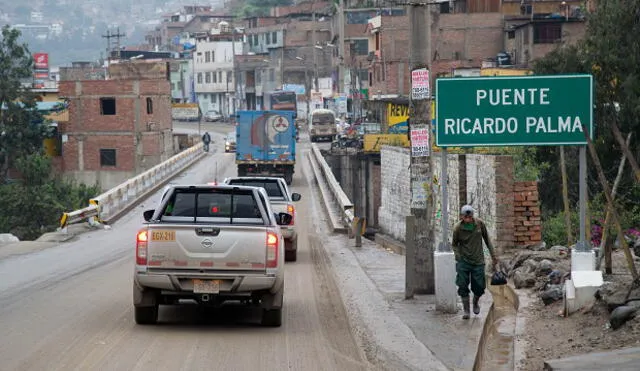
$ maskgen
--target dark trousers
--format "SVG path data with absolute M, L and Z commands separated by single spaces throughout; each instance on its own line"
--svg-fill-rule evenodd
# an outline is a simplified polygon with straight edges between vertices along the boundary
M 469 285 L 471 286 L 471 292 L 477 297 L 483 296 L 486 285 L 485 278 L 485 269 L 484 264 L 480 265 L 470 264 L 464 261 L 456 261 L 456 284 L 458 287 L 458 295 L 462 297 L 468 297 L 470 292 Z

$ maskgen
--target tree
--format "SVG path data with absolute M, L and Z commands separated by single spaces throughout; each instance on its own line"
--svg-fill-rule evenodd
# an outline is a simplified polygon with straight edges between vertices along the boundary
M 46 127 L 43 123 L 43 119 L 37 110 L 35 97 L 28 88 L 23 86 L 22 81 L 30 79 L 32 75 L 33 60 L 27 46 L 19 43 L 20 32 L 5 25 L 2 29 L 0 41 L 0 181 L 6 180 L 11 161 L 29 153 L 33 153 L 40 149 L 46 132 Z
M 560 45 L 558 49 L 534 63 L 535 74 L 582 73 L 591 73 L 594 77 L 595 91 L 594 102 L 595 146 L 609 184 L 613 183 L 625 144 L 624 139 L 628 133 L 639 133 L 640 127 L 640 41 L 637 37 L 640 32 L 640 3 L 636 0 L 611 0 L 597 2 L 595 11 L 587 15 L 587 26 L 584 40 L 572 46 Z M 634 226 L 638 221 L 636 215 L 640 210 L 639 188 L 632 173 L 625 172 L 621 179 L 619 189 L 619 207 L 625 227 Z M 548 161 L 555 163 L 542 176 L 544 182 L 550 184 L 560 184 L 560 177 L 557 162 L 558 156 L 552 148 L 540 148 L 537 155 L 539 161 Z M 575 179 L 571 184 L 570 196 L 573 202 L 577 201 L 577 152 L 575 148 L 568 148 L 567 165 L 570 180 Z M 562 207 L 558 191 L 552 187 L 544 187 L 541 191 L 542 205 L 552 212 L 559 211 Z M 595 169 L 589 168 L 589 190 L 592 196 L 594 212 L 603 208 L 601 183 L 597 181 Z M 624 151 L 632 164 L 640 151 L 640 138 L 634 135 L 629 150 Z M 622 135 L 613 135 L 619 130 Z

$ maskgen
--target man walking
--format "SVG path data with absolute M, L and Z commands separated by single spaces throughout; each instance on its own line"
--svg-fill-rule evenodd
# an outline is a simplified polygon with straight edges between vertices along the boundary
M 204 149 L 207 153 L 209 150 L 209 145 L 211 141 L 211 137 L 209 133 L 207 132 L 206 131 L 202 137 L 202 140 L 204 144 Z
M 456 262 L 456 284 L 458 287 L 458 294 L 462 300 L 464 312 L 463 319 L 469 319 L 470 315 L 470 295 L 469 284 L 474 295 L 473 300 L 473 311 L 476 315 L 480 313 L 479 299 L 484 293 L 486 285 L 485 280 L 485 267 L 483 246 L 482 241 L 486 243 L 494 265 L 498 263 L 493 247 L 489 238 L 485 223 L 481 219 L 473 217 L 475 212 L 472 206 L 466 205 L 461 208 L 461 220 L 455 227 L 453 231 L 452 245 Z

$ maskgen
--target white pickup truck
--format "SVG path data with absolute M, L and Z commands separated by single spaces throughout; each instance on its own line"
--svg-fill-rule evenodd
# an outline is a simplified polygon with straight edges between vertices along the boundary
M 223 183 L 230 185 L 261 187 L 265 189 L 272 207 L 276 213 L 287 213 L 293 216 L 289 225 L 281 226 L 282 233 L 285 240 L 285 261 L 297 261 L 297 233 L 295 225 L 296 213 L 296 209 L 294 203 L 301 199 L 301 195 L 297 193 L 291 193 L 284 179 L 279 177 L 231 177 L 225 179 Z
M 284 245 L 280 225 L 288 225 L 293 217 L 285 213 L 276 214 L 271 208 L 266 191 L 262 188 L 253 187 L 218 185 L 200 185 L 196 186 L 170 186 L 157 209 L 144 211 L 145 226 L 137 232 L 136 241 L 136 259 L 133 289 L 133 300 L 136 324 L 152 324 L 157 322 L 159 304 L 178 304 L 180 299 L 193 299 L 198 303 L 218 306 L 229 300 L 234 300 L 261 306 L 263 310 L 262 324 L 266 326 L 281 326 L 284 286 Z

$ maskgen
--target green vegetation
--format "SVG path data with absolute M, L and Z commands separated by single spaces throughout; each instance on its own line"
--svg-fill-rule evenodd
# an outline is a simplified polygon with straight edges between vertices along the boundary
M 640 34 L 640 23 L 637 18 L 640 13 L 640 2 L 633 0 L 598 1 L 595 13 L 589 14 L 585 39 L 573 46 L 562 46 L 534 64 L 535 74 L 592 73 L 594 77 L 596 106 L 595 111 L 595 137 L 594 144 L 609 184 L 613 184 L 622 155 L 621 148 L 611 133 L 614 122 L 625 136 L 632 132 L 630 151 L 637 156 L 640 151 L 640 120 L 640 41 L 636 35 Z M 548 243 L 566 243 L 566 237 L 559 235 L 559 230 L 564 230 L 560 168 L 558 150 L 554 147 L 537 147 L 535 151 L 535 162 L 550 165 L 539 168 L 541 181 L 545 186 L 539 188 L 544 218 L 543 231 Z M 627 161 L 618 190 L 616 205 L 624 230 L 640 226 L 640 190 Z M 589 158 L 588 185 L 592 220 L 604 220 L 605 201 L 595 168 Z M 573 207 L 572 216 L 577 226 L 578 178 L 578 148 L 566 147 L 566 153 L 570 203 Z
M 0 233 L 12 233 L 21 239 L 33 239 L 48 231 L 55 229 L 62 212 L 86 206 L 89 199 L 99 193 L 98 188 L 72 184 L 52 176 L 51 160 L 42 153 L 42 142 L 49 134 L 48 123 L 36 109 L 35 96 L 21 85 L 20 81 L 30 77 L 32 73 L 32 58 L 27 46 L 18 43 L 20 32 L 4 26 L 0 40 L 0 197 L 2 204 L 0 211 Z M 15 179 L 9 179 L 12 172 L 19 174 Z

